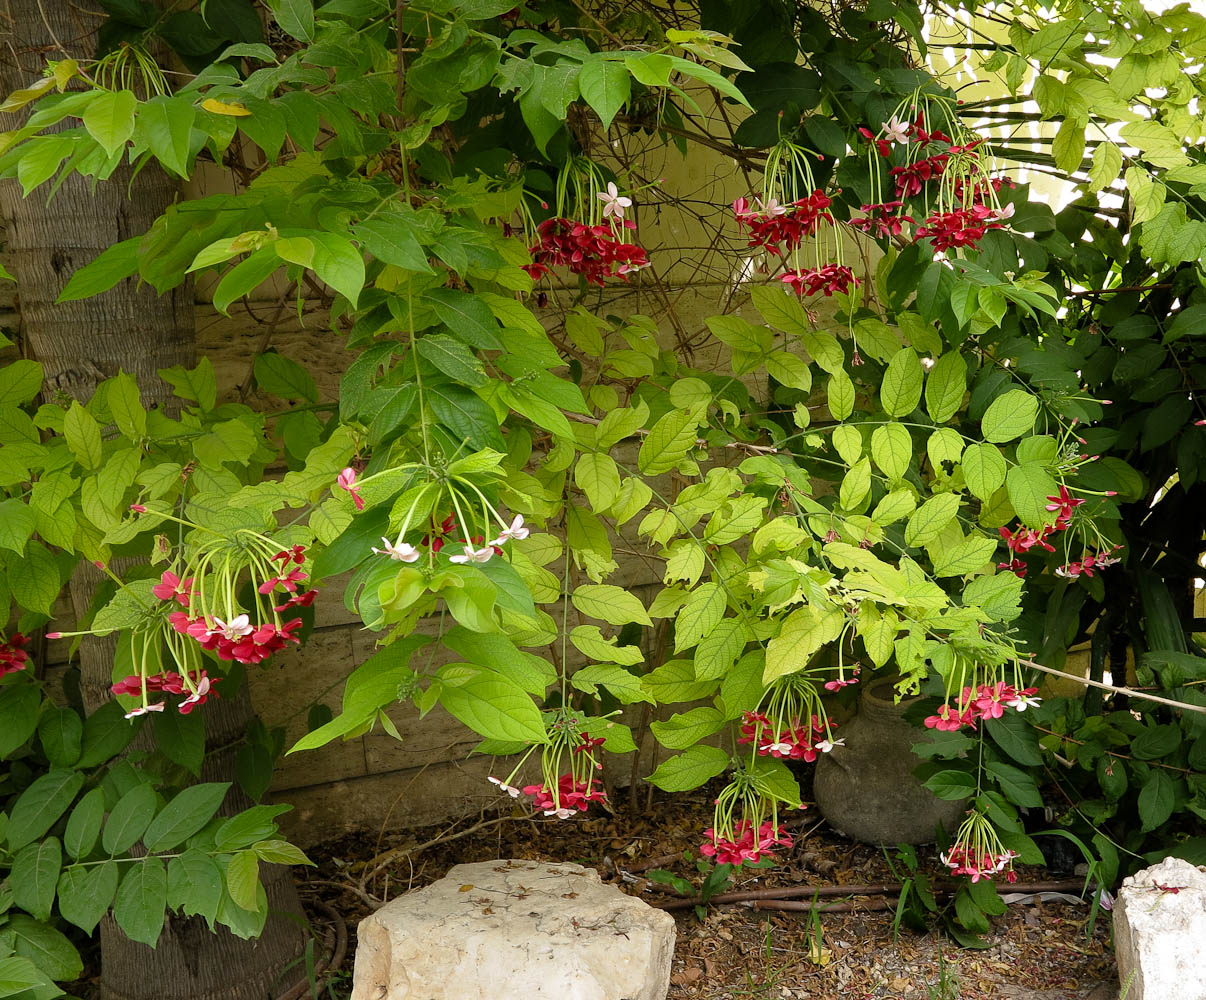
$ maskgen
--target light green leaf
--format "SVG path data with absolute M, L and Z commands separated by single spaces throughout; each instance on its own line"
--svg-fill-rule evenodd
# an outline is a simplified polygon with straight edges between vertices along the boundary
M 620 474 L 615 462 L 609 455 L 598 453 L 587 453 L 580 456 L 574 470 L 574 482 L 586 495 L 593 509 L 600 512 L 607 510 L 618 497 L 620 489 Z
M 880 391 L 880 401 L 884 409 L 890 416 L 901 417 L 909 415 L 918 405 L 921 398 L 923 382 L 923 370 L 916 352 L 911 348 L 903 348 L 891 360 L 885 372 Z
M 600 54 L 596 54 L 583 64 L 579 73 L 578 84 L 583 99 L 599 114 L 604 130 L 608 129 L 617 113 L 629 99 L 631 90 L 631 77 L 624 65 L 616 61 L 604 58 Z
M 1010 468 L 1006 477 L 1006 485 L 1010 502 L 1021 521 L 1029 527 L 1038 528 L 1050 518 L 1045 508 L 1048 502 L 1047 497 L 1057 494 L 1057 483 L 1044 467 L 1036 463 L 1028 463 Z
M 813 655 L 825 645 L 839 636 L 845 618 L 840 610 L 810 605 L 794 611 L 785 619 L 779 634 L 768 643 L 765 666 L 762 679 L 765 685 L 780 677 L 805 669 Z
M 88 103 L 81 116 L 85 128 L 110 157 L 122 147 L 133 134 L 135 121 L 134 116 L 138 102 L 134 92 L 127 90 L 114 91 L 99 91 Z
M 973 443 L 966 448 L 962 456 L 961 464 L 968 487 L 975 496 L 984 501 L 989 500 L 1005 481 L 1006 469 L 1006 461 L 1000 450 L 992 444 L 983 444 Z
M 966 388 L 967 365 L 961 355 L 955 351 L 949 351 L 938 358 L 928 376 L 925 389 L 926 408 L 934 422 L 940 424 L 948 420 L 959 410 Z
M 986 410 L 981 420 L 981 426 L 985 439 L 990 442 L 1001 443 L 1009 441 L 1030 431 L 1038 414 L 1039 404 L 1036 397 L 1022 389 L 1011 389 L 994 400 Z
M 727 603 L 723 588 L 718 583 L 710 582 L 700 586 L 690 594 L 680 610 L 676 619 L 674 652 L 679 652 L 697 645 L 702 638 L 713 630 L 723 618 Z
M 855 400 L 855 393 L 852 381 L 844 371 L 838 370 L 830 375 L 827 385 L 827 405 L 831 415 L 836 420 L 845 420 L 852 414 Z
M 871 446 L 871 455 L 876 465 L 893 484 L 899 482 L 908 470 L 912 455 L 912 442 L 908 429 L 897 423 L 878 426 L 872 433 Z
M 697 744 L 681 754 L 668 758 L 660 764 L 647 780 L 664 791 L 671 792 L 689 791 L 699 787 L 723 772 L 729 765 L 729 755 L 719 748 Z
M 579 612 L 593 618 L 599 619 L 613 625 L 636 623 L 649 626 L 653 624 L 639 598 L 622 588 L 610 585 L 588 585 L 579 586 L 572 594 L 572 603 Z
M 940 536 L 947 526 L 954 520 L 960 505 L 959 494 L 948 493 L 935 495 L 921 505 L 910 518 L 905 531 L 905 542 L 911 546 L 924 546 Z
M 843 479 L 839 491 L 839 503 L 842 508 L 848 511 L 855 511 L 862 503 L 870 491 L 871 477 L 871 467 L 869 457 L 864 457 L 849 470 Z
M 679 465 L 694 447 L 697 437 L 698 411 L 672 410 L 656 421 L 646 437 L 638 454 L 638 467 L 644 473 L 651 476 L 670 471 Z

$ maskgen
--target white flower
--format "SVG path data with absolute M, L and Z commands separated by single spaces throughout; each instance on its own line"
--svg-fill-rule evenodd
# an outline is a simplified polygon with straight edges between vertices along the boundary
M 197 703 L 210 692 L 211 686 L 211 681 L 208 676 L 204 676 L 197 685 L 196 691 L 188 695 L 179 707 L 182 712 L 186 707 Z
M 136 708 L 125 714 L 126 720 L 152 712 L 163 712 L 165 709 L 165 702 L 147 705 Z
M 380 549 L 374 547 L 370 550 L 375 554 L 385 554 L 391 559 L 411 564 L 420 558 L 420 553 L 415 547 L 403 542 L 400 535 L 396 543 L 391 543 L 388 538 L 382 537 L 384 548 Z
M 1010 203 L 1003 207 L 995 210 L 991 213 L 993 218 L 997 220 L 1003 220 L 1011 218 L 1014 216 L 1016 209 L 1014 204 Z
M 793 744 L 782 742 L 777 742 L 765 746 L 760 749 L 772 753 L 777 752 L 789 755 L 793 748 Z
M 760 208 L 763 213 L 770 216 L 779 216 L 787 213 L 787 209 L 778 203 L 777 199 L 772 197 L 767 199 L 764 204 L 761 199 L 757 199 Z
M 450 562 L 462 564 L 473 562 L 476 563 L 485 563 L 489 561 L 494 554 L 492 546 L 486 545 L 480 549 L 476 549 L 471 545 L 468 544 L 464 546 L 464 554 L 450 556 Z
M 618 219 L 623 219 L 625 209 L 631 207 L 633 203 L 629 197 L 619 195 L 618 188 L 614 182 L 608 182 L 606 192 L 599 192 L 596 197 L 604 203 L 603 214 L 604 218 L 613 215 Z
M 829 753 L 836 747 L 845 745 L 844 737 L 836 740 L 830 740 L 826 739 L 819 742 L 815 745 L 815 749 L 823 753 Z
M 507 784 L 502 780 L 493 776 L 489 776 L 488 781 L 497 785 L 500 789 L 508 794 L 513 798 L 517 798 L 521 793 L 520 789 Z
M 241 614 L 226 622 L 215 616 L 214 621 L 216 627 L 210 630 L 210 635 L 219 634 L 232 642 L 251 633 L 256 629 L 250 624 L 248 614 Z
M 562 806 L 561 808 L 545 810 L 543 814 L 546 816 L 555 816 L 559 819 L 565 820 L 570 818 L 574 815 L 573 810 Z
M 883 126 L 883 135 L 885 139 L 897 144 L 903 144 L 908 142 L 909 138 L 908 134 L 911 126 L 908 122 L 902 122 L 898 117 L 894 116 Z
M 1015 699 L 1006 703 L 1008 707 L 1015 709 L 1020 712 L 1024 712 L 1028 707 L 1037 707 L 1041 702 L 1040 698 L 1032 696 L 1019 694 Z
M 517 514 L 509 527 L 505 527 L 500 533 L 498 537 L 489 543 L 492 546 L 496 545 L 500 546 L 506 542 L 512 540 L 524 540 L 529 536 L 530 532 L 528 528 L 524 525 L 524 520 L 522 515 Z

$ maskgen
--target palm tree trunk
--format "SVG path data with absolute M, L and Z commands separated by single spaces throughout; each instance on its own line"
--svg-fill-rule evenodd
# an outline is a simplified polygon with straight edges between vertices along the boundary
M 0 183 L 0 199 L 13 275 L 17 278 L 23 349 L 45 367 L 47 397 L 89 400 L 99 381 L 125 370 L 138 380 L 147 407 L 168 401 L 171 390 L 157 375 L 157 369 L 194 362 L 195 326 L 191 283 L 160 296 L 131 278 L 93 298 L 59 304 L 55 301 L 70 275 L 115 242 L 144 233 L 176 197 L 175 185 L 152 163 L 135 175 L 127 166 L 93 189 L 89 180 L 73 174 L 47 204 L 43 188 L 24 200 L 16 182 Z M 102 1000 L 261 1000 L 282 994 L 306 977 L 299 959 L 304 945 L 304 917 L 288 868 L 264 865 L 262 872 L 272 914 L 260 939 L 244 942 L 222 928 L 211 934 L 200 919 L 169 919 L 155 950 L 129 940 L 109 917 L 102 922 Z M 11 0 L 0 27 L 0 88 L 5 94 L 38 80 L 46 59 L 91 57 L 95 33 L 106 15 L 91 0 Z M 218 750 L 206 758 L 204 779 L 232 781 L 224 812 L 235 812 L 251 804 L 234 785 L 236 748 L 254 714 L 244 684 L 238 696 L 208 702 L 204 709 L 208 744 Z M 88 712 L 108 700 L 115 646 L 113 639 L 93 639 L 81 645 L 81 693 Z M 87 609 L 100 574 L 86 563 L 69 586 L 76 614 Z

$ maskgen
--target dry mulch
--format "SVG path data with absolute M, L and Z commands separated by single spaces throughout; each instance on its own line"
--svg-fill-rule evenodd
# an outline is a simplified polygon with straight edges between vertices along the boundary
M 889 911 L 821 914 L 821 942 L 817 942 L 810 913 L 757 911 L 744 904 L 710 907 L 702 923 L 691 909 L 676 911 L 678 935 L 669 1000 L 791 1000 L 1114 1000 L 1119 993 L 1106 913 L 1089 932 L 1087 906 L 1062 901 L 1011 905 L 1005 915 L 991 918 L 990 948 L 980 950 L 962 949 L 943 933 L 920 934 L 903 926 L 895 936 Z M 598 869 L 605 880 L 654 903 L 678 898 L 676 893 L 644 878 L 652 863 L 698 882 L 701 877 L 683 855 L 699 847 L 699 831 L 710 823 L 710 798 L 678 796 L 632 813 L 620 802 L 615 815 L 584 816 L 569 822 L 534 820 L 512 816 L 477 817 L 441 828 L 413 830 L 383 838 L 374 832 L 327 843 L 310 852 L 319 869 L 301 875 L 303 892 L 336 908 L 346 919 L 351 937 L 346 968 L 350 971 L 355 923 L 383 899 L 437 881 L 455 864 L 503 858 L 577 862 Z M 774 870 L 739 872 L 729 891 L 764 887 L 876 884 L 898 881 L 881 851 L 843 839 L 812 814 L 794 822 L 797 844 Z M 933 847 L 918 852 L 931 877 L 942 875 Z M 1048 880 L 1053 876 L 1038 867 L 1018 869 L 1022 882 Z

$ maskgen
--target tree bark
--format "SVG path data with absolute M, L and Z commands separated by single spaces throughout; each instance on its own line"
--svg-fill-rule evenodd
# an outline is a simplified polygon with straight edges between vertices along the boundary
M 191 283 L 160 296 L 132 277 L 94 298 L 59 304 L 55 301 L 71 274 L 115 242 L 143 234 L 176 197 L 175 184 L 153 163 L 135 174 L 127 164 L 97 186 L 76 174 L 67 179 L 47 204 L 46 186 L 23 199 L 15 181 L 0 184 L 0 199 L 13 275 L 17 278 L 22 351 L 44 364 L 46 397 L 89 400 L 99 382 L 124 370 L 137 378 L 147 407 L 167 402 L 172 394 L 156 370 L 195 361 L 195 320 Z M 130 941 L 108 916 L 102 923 L 102 1000 L 260 1000 L 277 996 L 306 977 L 299 959 L 304 947 L 304 915 L 288 868 L 264 865 L 262 873 L 271 912 L 264 934 L 255 941 L 242 941 L 222 927 L 212 934 L 200 919 L 169 919 L 156 949 Z M 106 15 L 92 0 L 11 0 L 0 27 L 0 88 L 5 94 L 38 80 L 47 59 L 92 58 L 95 33 Z M 237 746 L 254 714 L 244 683 L 238 695 L 209 701 L 203 708 L 208 745 L 218 749 L 206 757 L 203 779 L 233 782 L 222 812 L 235 813 L 251 804 L 234 783 Z M 81 693 L 88 712 L 109 699 L 115 640 L 87 640 L 81 647 Z M 87 563 L 70 583 L 70 595 L 77 616 L 87 609 L 100 574 Z M 5 128 L 17 127 L 16 115 L 3 115 Z

